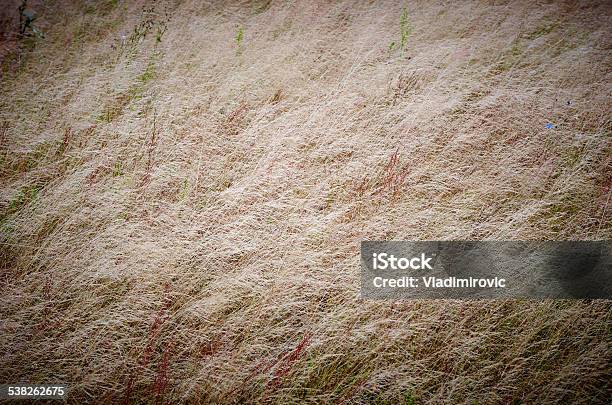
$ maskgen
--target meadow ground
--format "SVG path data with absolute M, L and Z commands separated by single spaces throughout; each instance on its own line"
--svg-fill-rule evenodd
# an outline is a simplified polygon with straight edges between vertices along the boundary
M 612 5 L 605 1 L 311 1 L 203 2 L 192 0 L 161 1 L 29 1 L 40 17 L 34 23 L 46 37 L 15 37 L 16 2 L 4 1 L 5 19 L 0 97 L 0 382 L 65 382 L 71 385 L 70 402 L 311 403 L 605 403 L 611 397 L 611 301 L 372 301 L 360 299 L 359 242 L 366 239 L 433 240 L 611 239 L 612 231 L 612 148 L 611 143 Z

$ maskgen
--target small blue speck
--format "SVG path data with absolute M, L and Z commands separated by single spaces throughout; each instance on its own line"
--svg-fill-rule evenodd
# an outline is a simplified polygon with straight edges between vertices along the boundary
M 554 127 L 555 126 L 551 123 L 547 123 L 545 126 L 546 129 L 553 129 Z

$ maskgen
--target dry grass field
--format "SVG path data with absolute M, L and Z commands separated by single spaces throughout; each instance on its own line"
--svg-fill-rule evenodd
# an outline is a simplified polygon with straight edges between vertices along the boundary
M 18 2 L 2 1 L 5 19 L 0 86 L 0 383 L 64 382 L 70 385 L 70 403 L 246 403 L 609 403 L 612 393 L 612 306 L 610 301 L 373 301 L 360 299 L 359 243 L 363 240 L 594 240 L 612 237 L 612 4 L 608 1 L 195 1 L 29 1 L 44 36 L 15 37 Z

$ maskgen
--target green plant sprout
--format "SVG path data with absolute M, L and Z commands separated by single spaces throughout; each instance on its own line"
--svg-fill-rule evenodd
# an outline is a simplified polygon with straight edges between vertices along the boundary
M 388 48 L 390 52 L 394 50 L 399 48 L 402 52 L 404 51 L 408 41 L 408 37 L 409 37 L 412 31 L 412 27 L 410 25 L 408 18 L 408 10 L 404 8 L 400 16 L 400 36 L 399 43 L 393 41 L 389 44 L 389 48 Z
M 244 37 L 244 27 L 240 26 L 242 27 L 239 27 L 237 32 L 235 38 L 237 45 L 238 49 L 237 50 L 237 54 L 241 53 L 242 48 L 242 44 Z

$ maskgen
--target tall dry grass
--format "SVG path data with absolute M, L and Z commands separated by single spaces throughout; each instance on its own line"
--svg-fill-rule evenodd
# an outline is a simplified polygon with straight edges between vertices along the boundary
M 611 398 L 610 301 L 436 301 L 378 302 L 359 299 L 359 241 L 373 239 L 609 239 L 612 233 L 610 112 L 611 8 L 608 2 L 384 2 L 192 2 L 117 1 L 47 3 L 38 22 L 47 39 L 26 38 L 3 66 L 0 103 L 0 236 L 0 382 L 64 382 L 70 384 L 70 402 L 127 403 L 331 402 L 336 403 L 597 403 Z M 409 32 L 404 50 L 389 45 L 400 42 L 400 18 L 406 6 Z

